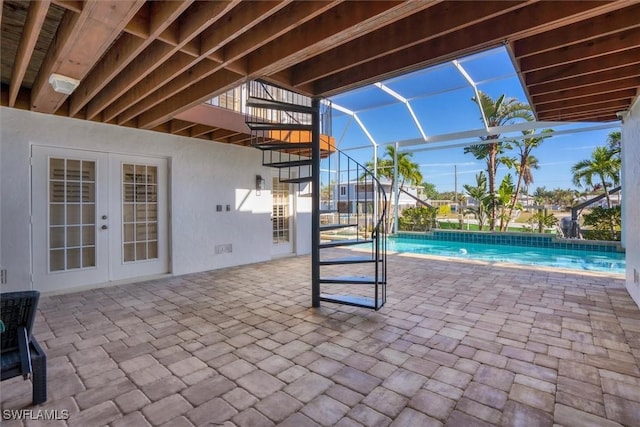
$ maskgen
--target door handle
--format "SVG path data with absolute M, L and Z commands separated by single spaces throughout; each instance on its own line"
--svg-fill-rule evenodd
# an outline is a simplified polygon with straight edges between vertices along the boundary
M 107 225 L 103 225 L 102 224 L 101 229 L 104 230 L 108 229 L 108 226 Z

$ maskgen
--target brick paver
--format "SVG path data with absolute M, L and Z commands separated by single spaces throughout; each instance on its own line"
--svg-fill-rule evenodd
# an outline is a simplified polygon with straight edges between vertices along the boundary
M 629 297 L 621 279 L 593 274 L 437 260 L 414 256 L 390 255 L 388 304 L 379 312 L 324 303 L 320 309 L 310 308 L 309 257 L 286 258 L 264 263 L 41 298 L 35 332 L 48 354 L 48 402 L 36 408 L 30 408 L 31 382 L 16 378 L 2 382 L 1 409 L 68 410 L 69 419 L 51 425 L 84 426 L 183 426 L 215 424 L 229 426 L 434 426 L 603 426 L 640 425 L 640 311 Z M 3 419 L 3 425 L 32 426 L 38 421 Z

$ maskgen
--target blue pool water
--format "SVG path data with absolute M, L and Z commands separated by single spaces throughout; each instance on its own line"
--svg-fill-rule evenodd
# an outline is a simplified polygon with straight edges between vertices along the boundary
M 558 249 L 488 244 L 421 239 L 411 239 L 399 237 L 390 237 L 388 241 L 388 251 L 403 252 L 469 259 L 496 262 L 503 262 L 520 264 L 593 271 L 621 274 L 625 274 L 625 253 L 585 251 L 572 249 Z

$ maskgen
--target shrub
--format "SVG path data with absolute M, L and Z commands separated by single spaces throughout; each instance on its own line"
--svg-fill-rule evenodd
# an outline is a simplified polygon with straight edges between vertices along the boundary
M 590 213 L 584 215 L 584 225 L 589 227 L 591 230 L 584 230 L 583 233 L 584 236 L 594 240 L 620 240 L 621 220 L 621 206 L 616 206 L 611 208 L 597 207 L 593 208 Z
M 399 230 L 406 231 L 428 231 L 432 229 L 434 225 L 438 209 L 424 206 L 418 207 L 411 207 L 403 210 L 402 215 L 399 219 Z

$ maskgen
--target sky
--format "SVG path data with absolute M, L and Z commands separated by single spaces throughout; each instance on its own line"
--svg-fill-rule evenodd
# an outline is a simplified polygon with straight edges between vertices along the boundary
M 372 85 L 333 97 L 332 132 L 340 149 L 361 163 L 373 160 L 373 141 L 380 146 L 378 157 L 384 156 L 384 145 L 400 142 L 400 151 L 414 150 L 412 160 L 419 165 L 425 182 L 434 183 L 438 192 L 454 191 L 457 175 L 457 191 L 462 192 L 464 184 L 475 184 L 475 174 L 485 169 L 485 160 L 477 160 L 472 154 L 464 154 L 464 144 L 476 142 L 477 138 L 453 140 L 447 143 L 457 147 L 433 149 L 427 144 L 408 145 L 411 140 L 423 141 L 421 131 L 406 105 L 379 87 Z M 483 128 L 480 110 L 472 100 L 475 92 L 463 73 L 467 74 L 480 91 L 487 93 L 494 99 L 504 94 L 527 104 L 527 98 L 506 49 L 502 47 L 457 60 L 461 68 L 451 62 L 381 82 L 385 88 L 407 100 L 427 138 Z M 619 129 L 619 124 L 613 123 L 609 129 L 585 130 L 602 124 L 571 124 L 558 123 L 551 128 L 560 134 L 547 139 L 532 153 L 538 158 L 540 168 L 534 171 L 534 181 L 530 188 L 531 193 L 538 187 L 569 189 L 577 187 L 572 183 L 571 165 L 588 158 L 596 146 L 605 145 L 608 133 Z M 498 181 L 509 171 L 502 165 L 498 171 Z M 516 136 L 522 133 L 516 132 L 505 136 Z M 564 133 L 572 130 L 582 130 L 575 133 Z M 515 181 L 515 171 L 511 171 Z M 355 111 L 357 119 L 352 116 Z

